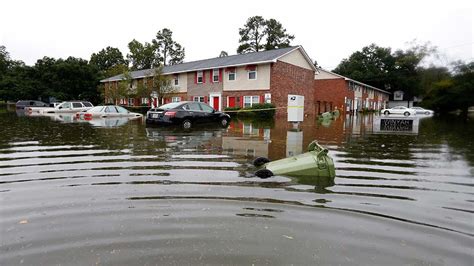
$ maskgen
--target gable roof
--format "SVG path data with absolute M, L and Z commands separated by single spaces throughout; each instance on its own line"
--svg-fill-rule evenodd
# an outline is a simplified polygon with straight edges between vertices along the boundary
M 175 65 L 165 66 L 163 68 L 163 74 L 175 74 L 188 72 L 227 67 L 234 67 L 252 64 L 261 64 L 275 62 L 280 58 L 294 51 L 299 49 L 308 62 L 313 68 L 316 71 L 309 57 L 301 46 L 294 46 L 291 47 L 265 51 L 234 55 L 230 56 L 213 58 L 183 63 Z M 144 70 L 132 71 L 129 73 L 133 79 L 141 78 L 153 75 L 153 69 L 146 69 Z M 119 81 L 123 79 L 123 74 L 118 75 L 101 80 L 100 82 Z
M 358 81 L 352 79 L 341 75 L 324 69 L 322 68 L 318 68 L 316 72 L 316 73 L 321 72 L 324 72 L 328 74 L 332 75 L 336 77 L 341 78 L 347 81 L 351 81 L 352 82 L 375 90 L 388 94 L 392 94 L 389 92 L 372 86 Z M 316 76 L 318 74 L 314 75 Z

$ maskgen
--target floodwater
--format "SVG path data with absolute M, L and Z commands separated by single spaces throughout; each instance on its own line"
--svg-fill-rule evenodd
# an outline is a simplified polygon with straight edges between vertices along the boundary
M 233 121 L 228 129 L 202 128 L 187 132 L 146 126 L 143 121 L 102 120 L 91 123 L 78 123 L 68 116 L 44 117 L 29 117 L 17 112 L 0 109 L 0 265 L 294 265 L 472 265 L 474 260 L 474 195 L 474 123 L 433 117 L 415 119 L 408 123 L 388 123 L 377 116 L 340 117 L 333 121 L 305 121 L 296 129 L 283 118 L 272 121 Z M 264 156 L 274 160 L 301 153 L 313 139 L 328 148 L 336 166 L 335 180 L 278 176 L 265 179 L 255 177 L 252 162 L 255 157 Z

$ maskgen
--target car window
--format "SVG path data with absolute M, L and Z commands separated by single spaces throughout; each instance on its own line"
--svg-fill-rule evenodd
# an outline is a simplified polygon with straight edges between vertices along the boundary
M 115 107 L 116 106 L 107 106 L 105 110 L 106 113 L 118 113 Z
M 82 102 L 84 106 L 89 107 L 93 107 L 93 105 L 89 102 Z
M 188 102 L 189 110 L 194 111 L 201 111 L 200 105 L 196 102 L 190 102 L 189 104 Z
M 116 110 L 117 108 L 118 113 L 125 114 L 129 112 L 128 110 L 120 106 L 116 106 Z
M 102 111 L 104 108 L 104 106 L 99 106 L 95 107 L 91 109 L 88 110 L 89 113 L 98 113 L 102 112 Z
M 57 108 L 71 108 L 71 104 L 72 103 L 66 102 L 62 104 Z
M 172 102 L 174 103 L 170 103 L 160 106 L 159 109 L 167 110 L 175 108 L 182 104 L 183 103 L 177 102 Z
M 199 103 L 199 104 L 204 112 L 206 112 L 210 113 L 214 111 L 215 110 L 211 107 L 205 104 Z
M 73 102 L 75 103 L 72 103 L 73 108 L 81 108 L 84 106 L 80 103 Z

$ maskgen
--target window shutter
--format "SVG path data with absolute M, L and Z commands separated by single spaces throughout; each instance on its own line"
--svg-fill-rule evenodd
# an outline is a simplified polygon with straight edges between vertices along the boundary
M 208 101 L 207 96 L 204 96 L 204 103 L 207 103 Z
M 264 102 L 264 95 L 261 95 L 260 98 L 260 103 L 263 104 Z
M 240 99 L 240 107 L 243 108 L 244 106 L 244 96 L 241 96 Z
M 213 70 L 210 70 L 210 83 L 214 83 L 213 78 L 214 73 Z
M 219 69 L 219 82 L 222 82 L 222 78 L 223 70 L 221 69 Z
M 189 96 L 189 101 L 193 101 L 193 96 Z
M 203 75 L 203 79 L 202 77 L 203 83 L 207 83 L 204 81 L 206 80 L 206 76 L 205 75 L 206 71 L 204 70 L 202 71 Z
M 197 84 L 197 70 L 195 73 L 194 83 Z

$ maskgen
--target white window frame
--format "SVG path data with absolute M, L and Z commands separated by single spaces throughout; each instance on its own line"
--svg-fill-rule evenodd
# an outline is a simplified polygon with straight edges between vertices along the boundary
M 232 81 L 231 82 L 236 80 L 237 76 L 237 72 L 235 68 L 234 70 L 228 72 L 228 81 Z M 234 79 L 230 79 L 230 75 L 232 74 L 234 75 Z
M 149 99 L 147 98 L 141 98 L 141 104 L 143 105 L 144 104 L 148 104 L 149 103 Z
M 196 83 L 201 84 L 202 84 L 204 80 L 203 71 L 197 71 L 196 82 Z M 199 81 L 199 78 L 201 78 L 201 81 Z
M 181 101 L 181 97 L 177 96 L 175 96 L 171 98 L 171 102 L 180 102 Z
M 247 72 L 247 76 L 248 80 L 257 80 L 257 67 L 255 67 L 255 70 L 248 70 Z M 255 78 L 253 79 L 250 78 L 250 73 L 251 73 L 254 72 L 255 74 Z
M 134 106 L 134 98 L 128 98 L 128 106 Z
M 212 73 L 212 77 L 213 83 L 219 83 L 219 69 L 213 69 Z M 217 77 L 217 80 L 214 79 Z
M 194 96 L 193 99 L 194 102 L 200 102 L 204 102 L 204 96 Z M 202 101 L 201 100 L 202 97 Z
M 254 95 L 246 95 L 248 96 L 244 96 L 243 102 L 243 106 L 244 108 L 247 107 L 251 107 L 255 104 L 259 104 L 260 102 L 260 96 Z M 246 99 L 250 98 L 249 106 L 246 106 Z M 257 97 L 257 101 L 255 103 L 254 101 L 254 97 Z
M 179 86 L 179 76 L 177 73 L 174 77 L 174 86 Z

